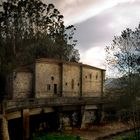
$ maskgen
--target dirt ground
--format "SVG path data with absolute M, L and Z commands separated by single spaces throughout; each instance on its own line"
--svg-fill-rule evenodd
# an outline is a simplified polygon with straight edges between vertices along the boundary
M 77 128 L 73 128 L 73 130 L 65 131 L 63 132 L 66 134 L 76 135 L 80 136 L 85 139 L 88 140 L 97 140 L 102 137 L 107 136 L 114 134 L 116 134 L 120 132 L 132 129 L 133 127 L 132 123 L 130 122 L 126 124 L 119 122 L 115 122 L 108 124 L 104 124 L 97 126 L 89 126 L 91 127 L 85 130 L 81 130 Z

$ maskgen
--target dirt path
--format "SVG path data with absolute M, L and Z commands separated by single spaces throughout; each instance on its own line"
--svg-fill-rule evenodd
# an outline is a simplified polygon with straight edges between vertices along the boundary
M 86 139 L 87 140 L 98 140 L 99 138 L 107 136 L 116 134 L 121 132 L 124 131 L 132 129 L 133 127 L 132 123 L 122 124 L 124 123 L 116 122 L 118 123 L 105 124 L 107 125 L 93 126 L 91 127 L 86 130 L 81 130 L 76 128 L 72 129 L 74 130 L 68 131 L 63 132 L 67 134 L 78 135 Z

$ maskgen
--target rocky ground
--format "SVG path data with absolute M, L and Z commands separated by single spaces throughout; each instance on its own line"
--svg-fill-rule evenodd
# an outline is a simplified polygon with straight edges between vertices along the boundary
M 114 123 L 107 124 L 103 124 L 99 126 L 91 126 L 87 129 L 85 130 L 81 130 L 77 128 L 73 128 L 73 130 L 65 131 L 63 132 L 66 134 L 78 135 L 86 139 L 87 140 L 98 140 L 103 137 L 108 137 L 108 136 L 117 134 L 124 131 L 127 131 L 133 128 L 133 124 L 130 122 L 125 124 L 120 122 L 112 122 Z

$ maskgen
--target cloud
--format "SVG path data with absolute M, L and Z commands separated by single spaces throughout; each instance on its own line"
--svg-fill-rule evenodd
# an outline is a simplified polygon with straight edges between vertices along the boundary
M 120 35 L 121 31 L 122 31 L 126 28 L 133 28 L 137 27 L 140 20 L 139 14 L 140 16 L 140 9 L 139 11 L 140 6 L 140 2 L 135 2 L 133 3 L 126 3 L 120 4 L 112 8 L 110 8 L 99 14 L 83 22 L 79 23 L 75 25 L 77 29 L 75 36 L 78 40 L 78 45 L 83 52 L 95 46 L 105 47 L 106 45 L 110 45 L 112 40 L 114 36 L 119 35 Z
M 138 0 L 87 0 L 48 0 L 48 3 L 54 3 L 64 16 L 65 16 L 64 19 L 67 24 L 69 23 L 71 24 L 75 23 L 77 30 L 75 34 L 76 39 L 78 40 L 78 48 L 82 51 L 83 51 L 87 50 L 92 47 L 97 46 L 103 47 L 110 44 L 112 40 L 114 35 L 119 35 L 121 31 L 125 29 L 127 27 L 133 28 L 137 26 L 139 21 L 140 9 L 139 11 L 140 5 L 140 1 Z
M 64 16 L 65 18 L 65 23 L 66 25 L 80 23 L 78 22 L 82 22 L 94 16 L 99 14 L 105 10 L 113 7 L 119 4 L 129 2 L 130 3 L 137 1 L 135 0 L 85 0 L 87 1 L 83 0 L 48 0 L 47 3 L 54 3 L 56 6 Z M 45 2 L 46 2 L 46 0 L 42 0 Z
M 139 25 L 140 19 L 139 14 L 140 16 L 140 9 L 139 11 L 140 5 L 140 1 L 135 1 L 135 2 L 119 4 L 112 8 L 107 9 L 103 12 L 97 15 L 92 17 L 86 21 L 75 24 L 77 31 L 75 35 L 75 36 L 78 41 L 78 48 L 80 51 L 81 57 L 81 61 L 95 66 L 102 67 L 105 60 L 105 52 L 104 48 L 112 43 L 114 36 L 120 35 L 122 31 L 126 29 L 126 28 L 130 28 L 133 29 Z
M 96 66 L 96 67 L 105 68 L 105 64 L 104 66 L 105 60 L 105 53 L 104 48 L 96 46 L 96 47 L 91 48 L 84 53 L 84 55 L 82 52 L 81 58 L 81 62 L 85 62 L 84 63 Z
M 125 28 L 129 28 L 133 29 L 138 26 L 138 24 L 140 21 L 140 16 L 139 18 L 140 12 L 140 1 L 138 0 L 85 0 L 47 0 L 50 2 L 55 4 L 58 9 L 64 16 L 64 20 L 66 25 L 73 24 L 76 26 L 77 30 L 75 34 L 75 37 L 78 41 L 77 48 L 79 49 L 81 56 L 81 60 L 85 63 L 96 65 L 98 64 L 101 65 L 103 61 L 104 57 L 104 50 L 105 46 L 110 45 L 112 41 L 114 36 L 119 35 L 120 35 L 122 30 L 123 31 Z M 100 55 L 102 59 L 99 58 Z

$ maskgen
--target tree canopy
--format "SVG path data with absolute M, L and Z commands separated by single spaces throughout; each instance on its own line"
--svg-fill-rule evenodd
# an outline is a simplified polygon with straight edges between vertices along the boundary
M 122 102 L 125 104 L 127 99 L 129 102 L 129 104 L 134 101 L 135 101 L 136 97 L 140 96 L 140 90 L 139 86 L 140 76 L 140 24 L 138 27 L 133 30 L 128 28 L 123 31 L 122 31 L 120 36 L 115 36 L 112 42 L 111 46 L 107 46 L 106 48 L 106 52 L 107 56 L 106 58 L 108 66 L 109 67 L 115 72 L 117 70 L 119 74 L 120 83 L 122 84 L 122 81 L 125 86 L 124 90 L 122 89 L 124 93 L 124 97 L 125 101 Z
M 119 109 L 122 109 L 121 112 L 123 111 L 123 118 L 131 118 L 129 119 L 133 120 L 133 124 L 135 132 L 135 137 L 136 139 L 140 139 L 139 132 L 138 134 L 139 129 L 136 129 L 139 124 L 140 113 L 139 112 L 140 106 L 139 102 L 140 94 L 140 88 L 139 84 L 140 80 L 140 23 L 139 26 L 133 30 L 128 28 L 122 32 L 120 36 L 115 36 L 111 45 L 106 47 L 107 59 L 107 63 L 115 72 L 115 69 L 117 69 L 121 78 L 118 78 L 121 85 L 121 90 L 123 93 L 124 94 L 119 97 L 118 104 L 115 105 L 122 107 Z M 122 87 L 123 86 L 124 84 L 124 87 Z
M 39 0 L 8 0 L 7 2 L 3 2 L 0 6 L 0 63 L 0 72 L 8 73 L 12 69 L 17 66 L 21 64 L 26 64 L 32 62 L 37 58 L 45 57 L 46 58 L 51 58 L 60 59 L 68 61 L 79 61 L 79 53 L 77 49 L 75 49 L 76 41 L 73 37 L 75 29 L 73 25 L 66 27 L 64 26 L 63 15 L 61 15 L 59 11 L 55 8 L 53 4 L 47 4 L 49 5 L 43 3 Z
M 108 66 L 112 67 L 113 68 L 118 70 L 119 74 L 122 74 L 119 76 L 123 76 L 126 75 L 139 73 L 140 59 L 140 26 L 134 30 L 134 31 L 128 28 L 122 32 L 120 36 L 115 36 L 112 42 L 111 46 L 107 46 L 106 48 L 106 52 L 107 56 L 106 58 Z

